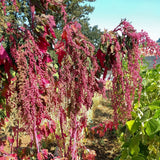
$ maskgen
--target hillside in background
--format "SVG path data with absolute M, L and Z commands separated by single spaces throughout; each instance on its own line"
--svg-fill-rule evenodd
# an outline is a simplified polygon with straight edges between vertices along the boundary
M 145 59 L 148 65 L 149 70 L 150 69 L 153 68 L 154 60 L 157 58 L 154 56 L 146 56 Z M 158 59 L 156 61 L 156 65 L 160 64 L 160 57 L 158 57 Z M 160 45 L 160 37 L 156 42 Z
M 146 63 L 147 61 L 148 67 L 149 69 L 153 68 L 154 60 L 157 58 L 154 56 L 146 56 L 145 59 Z M 156 65 L 160 64 L 160 57 L 158 57 L 158 59 L 156 61 Z
M 156 42 L 160 45 L 160 37 Z

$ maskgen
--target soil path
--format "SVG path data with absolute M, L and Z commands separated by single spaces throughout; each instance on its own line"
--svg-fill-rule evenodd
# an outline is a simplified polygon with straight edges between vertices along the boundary
M 96 151 L 97 157 L 96 155 L 96 160 L 114 160 L 119 153 L 120 149 L 119 144 L 116 137 L 116 133 L 115 130 L 109 131 L 111 130 L 107 130 L 106 134 L 101 138 L 97 135 L 95 134 L 94 136 L 91 132 L 89 135 L 91 135 L 87 137 L 86 145 L 88 148 L 93 150 Z M 93 100 L 95 104 L 94 103 L 93 110 L 93 116 L 92 121 L 88 127 L 94 126 L 106 121 L 107 119 L 108 121 L 112 120 L 113 110 L 110 105 L 110 104 L 109 100 L 104 99 L 100 97 L 98 98 L 100 99 L 95 99 Z

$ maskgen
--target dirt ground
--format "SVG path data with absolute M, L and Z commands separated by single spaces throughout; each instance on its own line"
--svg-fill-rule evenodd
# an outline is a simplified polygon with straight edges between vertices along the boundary
M 114 160 L 119 153 L 120 149 L 120 145 L 116 137 L 116 131 L 114 130 L 111 131 L 109 130 L 108 129 L 104 137 L 100 138 L 98 135 L 94 135 L 93 138 L 91 134 L 91 136 L 87 138 L 87 141 L 86 145 L 88 148 L 96 151 L 96 160 Z M 102 98 L 101 97 L 99 101 L 98 99 L 98 103 L 97 105 L 95 101 L 95 106 L 93 106 L 93 115 L 92 124 L 90 124 L 94 126 L 96 125 L 107 120 L 112 120 L 113 110 L 110 105 L 108 101 Z

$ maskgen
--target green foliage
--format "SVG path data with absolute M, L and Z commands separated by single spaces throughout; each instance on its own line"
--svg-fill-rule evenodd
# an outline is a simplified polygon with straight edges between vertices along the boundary
M 5 114 L 4 107 L 1 105 L 0 106 L 0 120 L 4 119 L 5 118 Z M 0 97 L 0 104 L 4 104 L 3 103 L 3 101 L 4 101 L 1 95 Z
M 87 0 L 63 0 L 63 4 L 65 5 L 65 9 L 67 14 L 67 18 L 68 22 L 76 18 L 77 20 L 78 21 L 84 19 L 82 20 L 86 20 L 88 21 L 89 19 L 88 14 L 93 12 L 94 8 L 89 5 L 89 3 L 85 3 L 89 1 Z M 62 27 L 63 21 L 62 22 L 63 16 L 61 15 L 57 12 L 58 13 L 54 13 L 54 15 L 56 23 L 57 25 Z M 90 2 L 94 2 L 96 0 L 90 0 Z
M 89 41 L 95 46 L 95 51 L 97 51 L 101 40 L 102 31 L 101 33 L 100 29 L 98 29 L 98 25 L 91 27 L 88 22 L 89 21 L 81 20 L 80 22 L 82 26 L 82 32 L 87 38 L 88 36 Z
M 141 75 L 143 79 L 142 86 L 143 84 L 143 87 L 141 97 L 141 104 L 142 106 L 146 106 L 152 103 L 157 100 L 159 100 L 160 96 L 160 75 L 159 73 L 160 69 L 160 65 L 157 65 L 155 69 L 153 69 L 147 70 L 142 72 Z
M 122 128 L 120 130 L 120 139 L 123 143 L 120 159 L 135 160 L 147 160 L 145 159 L 151 160 L 160 159 L 160 99 L 159 101 L 160 96 L 159 92 L 160 82 L 160 73 L 159 75 L 160 69 L 160 65 L 156 65 L 158 66 L 154 69 L 151 69 L 142 71 L 141 75 L 143 79 L 143 83 L 142 81 L 143 87 L 140 102 L 138 102 L 138 95 L 135 99 L 134 105 L 134 109 L 132 113 L 132 120 L 126 122 L 126 125 Z

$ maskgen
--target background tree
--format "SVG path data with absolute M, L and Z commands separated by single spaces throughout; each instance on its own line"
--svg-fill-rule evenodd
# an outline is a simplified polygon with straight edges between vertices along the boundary
M 90 42 L 93 44 L 94 44 L 95 48 L 95 51 L 97 51 L 101 40 L 101 36 L 103 32 L 98 28 L 98 25 L 96 25 L 92 27 L 90 26 L 88 21 L 83 20 L 82 19 L 80 23 L 82 24 L 82 33 L 88 37 Z
M 160 37 L 156 42 L 160 45 Z
M 63 2 L 66 7 L 67 19 L 68 22 L 76 19 L 82 26 L 82 33 L 88 38 L 91 43 L 95 45 L 96 51 L 98 47 L 98 43 L 100 43 L 100 36 L 102 33 L 98 27 L 98 25 L 92 27 L 89 23 L 90 18 L 87 16 L 94 11 L 94 7 L 90 6 L 90 3 L 88 2 L 94 2 L 97 0 L 64 0 Z M 57 27 L 55 30 L 57 38 L 59 38 L 62 32 L 62 28 L 64 27 L 64 23 L 62 15 L 61 15 L 58 13 L 54 13 L 55 21 L 57 25 Z

